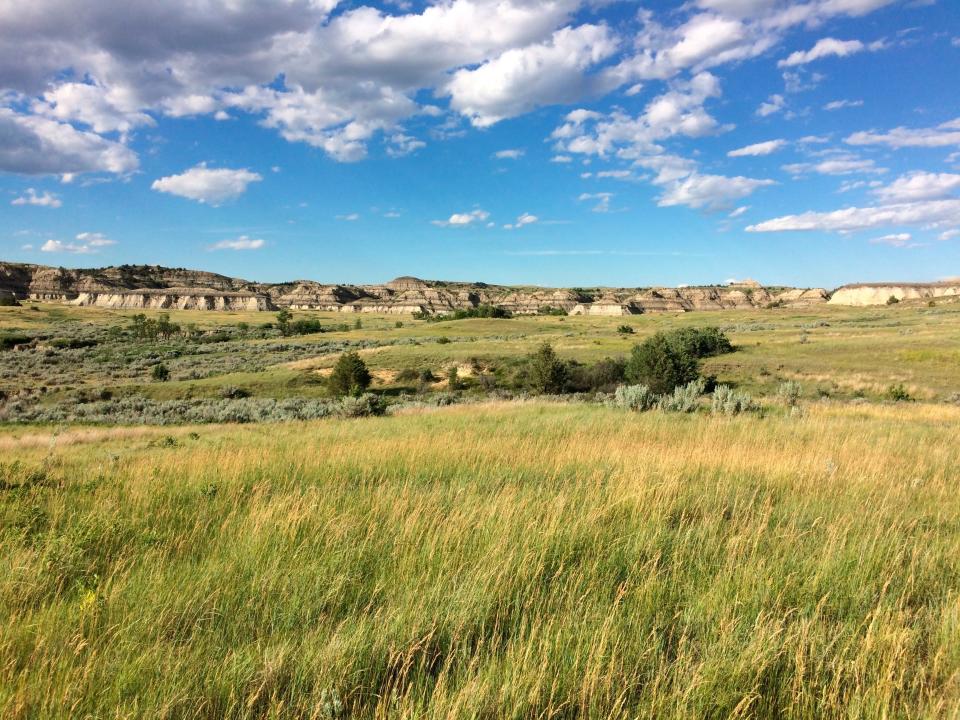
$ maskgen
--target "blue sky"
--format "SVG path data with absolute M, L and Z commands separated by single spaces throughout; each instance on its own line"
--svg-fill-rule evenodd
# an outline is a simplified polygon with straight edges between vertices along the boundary
M 0 259 L 69 266 L 145 263 L 201 268 L 268 282 L 304 278 L 333 282 L 380 282 L 398 275 L 558 286 L 707 284 L 749 276 L 771 284 L 832 287 L 857 280 L 931 280 L 960 275 L 960 10 L 954 0 L 692 0 L 686 3 L 495 0 L 371 3 L 304 0 L 194 2 L 10 0 L 0 10 Z

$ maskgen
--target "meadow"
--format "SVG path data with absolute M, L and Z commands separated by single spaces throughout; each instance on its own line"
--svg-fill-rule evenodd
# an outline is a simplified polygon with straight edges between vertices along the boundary
M 26 349 L 0 351 L 5 407 L 21 404 L 0 427 L 0 718 L 960 718 L 960 442 L 960 305 L 794 310 L 621 318 L 542 317 L 432 322 L 386 316 L 355 318 L 308 314 L 341 330 L 277 338 L 261 315 L 171 314 L 175 323 L 197 323 L 195 338 L 142 344 L 110 328 L 128 326 L 129 313 L 48 306 L 0 309 L 0 335 L 44 337 Z M 731 416 L 709 412 L 631 412 L 588 397 L 537 397 L 470 384 L 471 367 L 510 366 L 548 340 L 562 357 L 586 363 L 622 353 L 657 330 L 692 325 L 724 327 L 737 351 L 704 360 L 704 371 L 756 398 L 761 410 Z M 104 391 L 128 402 L 329 402 L 322 379 L 344 349 L 359 349 L 391 407 L 385 417 L 201 424 L 24 419 L 30 411 L 113 401 L 89 399 Z M 451 364 L 463 368 L 464 390 L 408 386 L 398 379 L 405 367 L 442 374 Z M 798 381 L 803 391 L 793 407 L 776 394 L 783 381 Z M 148 369 L 159 360 L 170 366 L 171 380 L 153 382 Z M 887 396 L 891 384 L 902 385 L 910 398 Z M 250 396 L 225 399 L 236 388 Z
M 0 439 L 3 449 L 0 668 L 0 715 L 6 718 L 654 717 L 659 718 L 957 718 L 960 696 L 960 506 L 956 489 L 958 408 L 916 404 L 848 407 L 818 404 L 801 416 L 741 417 L 623 413 L 601 407 L 537 401 L 413 411 L 391 417 L 306 423 L 160 428 L 8 429 Z

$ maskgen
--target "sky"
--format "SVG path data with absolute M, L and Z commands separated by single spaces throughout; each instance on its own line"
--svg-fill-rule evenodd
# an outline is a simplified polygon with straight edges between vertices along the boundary
M 956 0 L 708 0 L 629 2 L 598 0 L 467 0 L 352 2 L 329 0 L 5 0 L 0 6 L 0 259 L 72 267 L 147 263 L 209 270 L 253 280 L 376 283 L 398 276 L 552 286 L 713 284 L 751 277 L 767 284 L 833 288 L 849 282 L 937 280 L 960 275 L 960 2 Z

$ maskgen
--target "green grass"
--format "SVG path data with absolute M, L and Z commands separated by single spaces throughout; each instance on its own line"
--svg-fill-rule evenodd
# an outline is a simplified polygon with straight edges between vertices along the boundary
M 586 405 L 493 404 L 375 419 L 235 427 L 82 429 L 8 428 L 0 432 L 0 716 L 7 718 L 460 718 L 956 718 L 960 707 L 960 502 L 956 489 L 958 408 L 919 404 L 880 406 L 809 405 L 803 415 L 729 418 L 627 413 Z
M 906 304 L 890 307 L 862 308 L 821 307 L 791 310 L 709 312 L 621 317 L 515 317 L 511 319 L 475 319 L 429 323 L 402 316 L 403 328 L 394 327 L 399 316 L 363 315 L 361 329 L 352 329 L 353 316 L 335 313 L 294 313 L 294 317 L 315 317 L 331 327 L 346 322 L 351 330 L 287 338 L 250 336 L 232 343 L 221 355 L 220 369 L 216 353 L 202 357 L 205 377 L 194 381 L 173 370 L 177 382 L 161 389 L 149 386 L 148 368 L 139 371 L 140 377 L 108 377 L 94 365 L 78 379 L 81 386 L 108 388 L 119 395 L 137 393 L 156 398 L 213 397 L 225 386 L 236 385 L 262 397 L 315 396 L 314 378 L 291 379 L 290 371 L 308 376 L 335 364 L 337 353 L 325 349 L 330 343 L 345 342 L 383 346 L 363 353 L 370 367 L 383 373 L 379 388 L 390 389 L 389 376 L 404 369 L 429 369 L 442 377 L 449 366 L 477 359 L 485 363 L 509 364 L 534 351 L 541 342 L 552 342 L 560 357 L 590 363 L 609 356 L 626 355 L 634 344 L 657 331 L 692 325 L 714 325 L 725 329 L 739 349 L 735 354 L 709 359 L 704 364 L 705 371 L 760 396 L 771 396 L 783 380 L 798 380 L 810 396 L 826 394 L 839 399 L 858 397 L 880 400 L 890 385 L 903 383 L 914 397 L 929 400 L 947 399 L 960 390 L 960 303 L 943 302 L 934 308 Z M 128 341 L 107 339 L 106 328 L 128 326 L 132 312 L 38 304 L 36 308 L 0 308 L 0 333 L 37 334 L 101 333 L 101 344 L 95 350 L 105 356 L 129 354 Z M 254 328 L 275 319 L 271 313 L 174 312 L 171 319 L 182 325 L 193 323 L 202 329 L 233 328 L 242 321 Z M 282 341 L 298 348 L 271 361 L 268 348 Z M 0 380 L 0 390 L 20 390 L 26 378 L 22 375 Z M 193 367 L 189 355 L 196 349 L 184 341 L 183 369 Z M 45 379 L 42 372 L 26 379 L 27 387 L 39 386 Z M 623 336 L 615 331 L 623 323 L 635 328 L 635 334 Z M 257 370 L 241 367 L 246 356 L 257 359 Z M 148 355 L 153 347 L 146 342 L 137 352 Z M 54 392 L 48 402 L 64 397 Z M 441 337 L 449 338 L 447 345 L 436 342 Z

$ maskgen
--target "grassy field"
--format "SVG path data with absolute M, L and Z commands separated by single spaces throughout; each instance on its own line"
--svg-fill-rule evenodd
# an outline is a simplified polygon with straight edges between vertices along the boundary
M 185 333 L 159 342 L 130 334 L 131 313 L 47 305 L 0 309 L 0 718 L 72 718 L 809 718 L 960 719 L 960 303 L 932 307 L 826 308 L 614 318 L 526 317 L 435 322 L 388 316 L 295 315 L 321 319 L 327 332 L 281 338 L 269 314 L 171 313 Z M 628 412 L 593 394 L 532 399 L 509 383 L 510 371 L 546 340 L 564 360 L 588 363 L 622 355 L 655 331 L 688 326 L 722 327 L 736 351 L 703 360 L 703 372 L 755 397 L 760 409 L 735 416 L 712 414 L 704 397 L 695 412 Z M 373 389 L 391 402 L 389 416 L 345 419 L 330 411 L 325 375 L 345 350 L 357 350 L 375 374 Z M 430 370 L 438 380 L 415 387 L 400 379 L 403 370 Z M 776 397 L 785 380 L 803 387 L 797 408 Z M 463 389 L 450 393 L 443 378 L 454 365 L 462 371 Z M 170 381 L 153 382 L 150 370 L 160 362 L 170 369 Z M 901 385 L 913 401 L 892 402 L 889 386 Z M 103 406 L 126 413 L 100 416 L 79 410 Z M 503 385 L 481 388 L 475 368 Z
M 622 412 L 598 406 L 539 402 L 463 406 L 377 418 L 266 425 L 165 428 L 8 428 L 0 434 L 0 613 L 0 716 L 7 718 L 551 718 L 960 718 L 960 527 L 958 407 L 923 404 L 868 405 L 812 404 L 802 416 L 733 417 Z
M 0 352 L 0 393 L 32 393 L 31 402 L 74 402 L 78 392 L 106 390 L 116 397 L 136 396 L 160 400 L 219 397 L 225 388 L 238 388 L 258 398 L 324 397 L 323 376 L 345 349 L 358 349 L 375 374 L 374 390 L 392 395 L 414 392 L 413 385 L 395 380 L 403 369 L 428 370 L 441 379 L 454 364 L 467 376 L 471 365 L 508 367 L 548 340 L 562 358 L 588 363 L 628 354 L 634 344 L 658 330 L 707 325 L 723 328 L 737 347 L 736 353 L 705 360 L 703 369 L 721 381 L 763 397 L 773 395 L 783 380 L 799 381 L 807 398 L 883 400 L 891 385 L 902 384 L 916 400 L 939 401 L 960 397 L 960 302 L 941 301 L 935 306 L 901 304 L 893 307 L 788 309 L 632 316 L 623 318 L 535 317 L 429 322 L 402 316 L 363 315 L 361 328 L 354 328 L 355 317 L 332 313 L 295 313 L 295 318 L 315 318 L 331 329 L 346 323 L 350 329 L 284 338 L 275 330 L 260 330 L 261 325 L 274 319 L 270 313 L 172 312 L 172 321 L 208 335 L 199 341 L 174 338 L 165 342 L 137 342 L 122 332 L 130 327 L 132 312 L 38 304 L 31 307 L 0 308 L 0 335 L 43 336 L 40 347 L 18 353 Z M 151 382 L 150 367 L 160 361 L 171 367 L 171 382 Z M 73 339 L 95 343 L 93 347 L 76 349 L 49 347 L 49 341 Z M 618 334 L 619 325 L 630 325 L 634 334 Z M 237 331 L 242 322 L 252 330 Z

